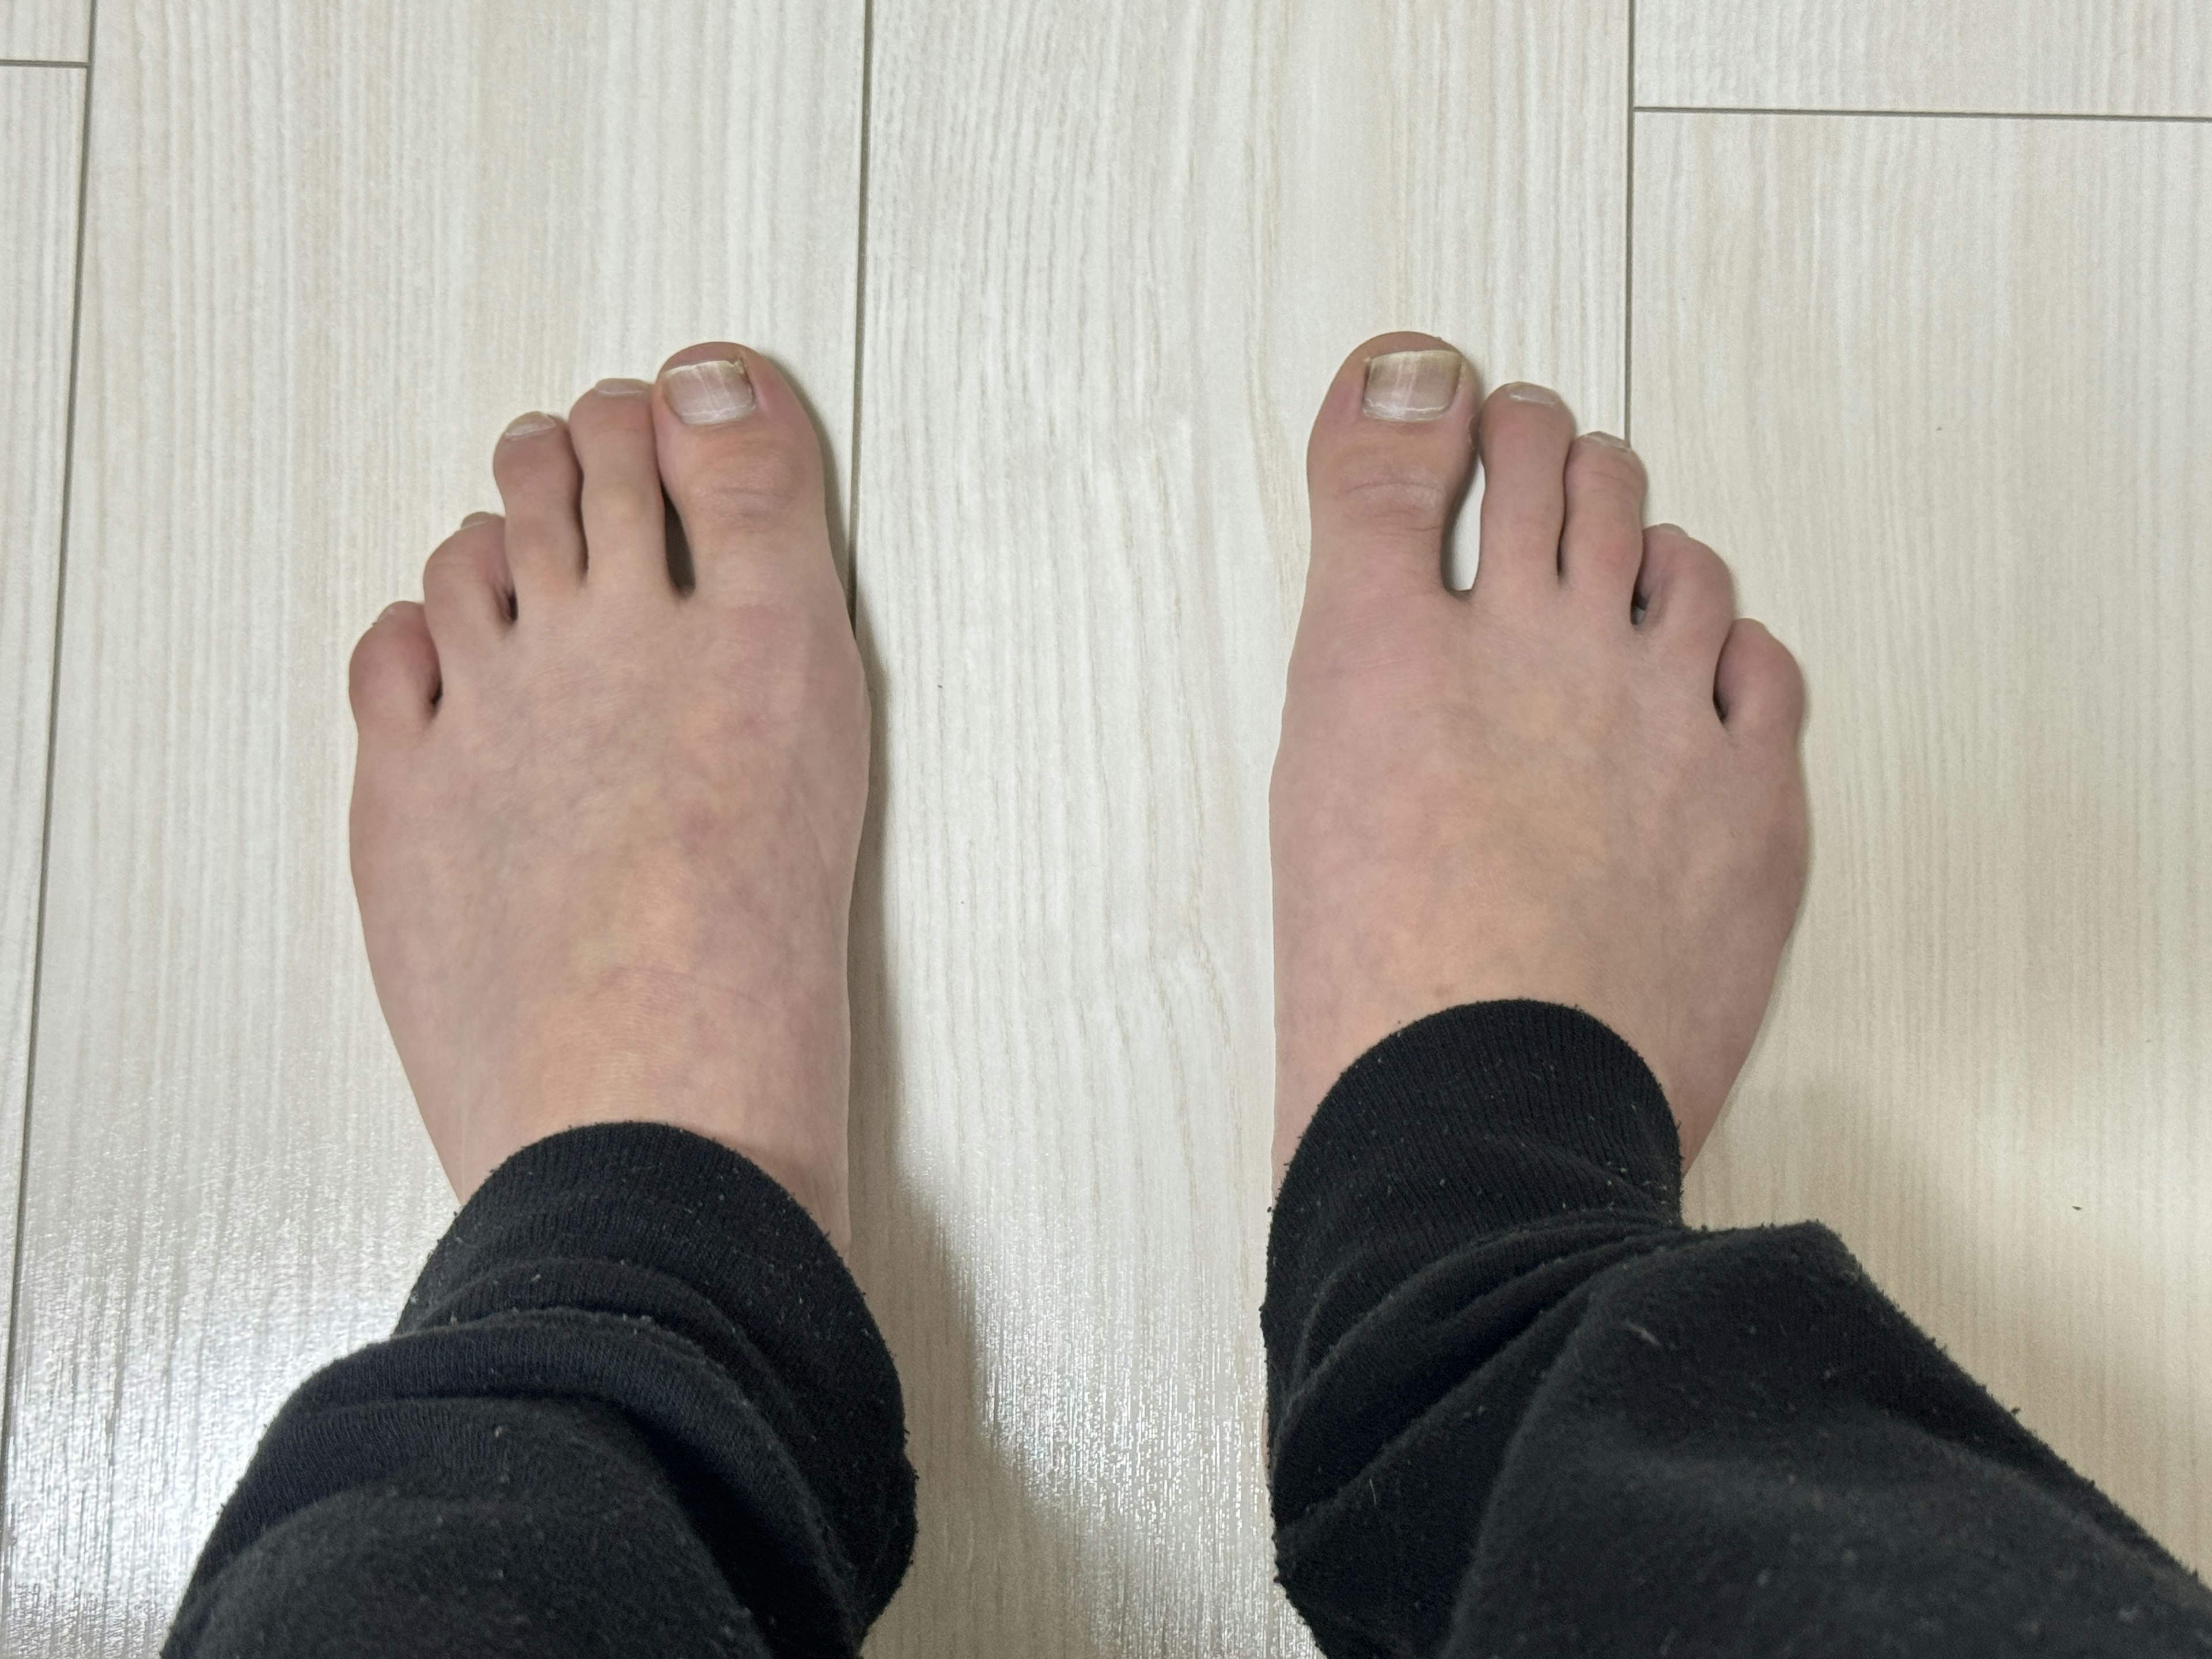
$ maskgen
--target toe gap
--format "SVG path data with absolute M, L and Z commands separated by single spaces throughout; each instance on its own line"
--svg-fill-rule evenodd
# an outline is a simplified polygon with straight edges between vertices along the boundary
M 689 595 L 695 590 L 696 583 L 696 568 L 692 553 L 680 514 L 673 501 L 663 489 L 665 536 L 668 571 L 672 581 L 680 594 Z

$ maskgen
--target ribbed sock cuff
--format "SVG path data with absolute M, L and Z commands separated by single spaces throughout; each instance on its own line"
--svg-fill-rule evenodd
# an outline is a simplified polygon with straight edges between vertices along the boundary
M 1290 1165 L 1275 1207 L 1271 1239 L 1271 1295 L 1280 1273 L 1303 1262 L 1308 1283 L 1327 1259 L 1386 1217 L 1390 1231 L 1438 1255 L 1473 1238 L 1589 1209 L 1640 1211 L 1658 1222 L 1680 1219 L 1680 1164 L 1677 1129 L 1656 1077 L 1632 1048 L 1605 1024 L 1577 1009 L 1529 1000 L 1468 1004 L 1425 1018 L 1386 1037 L 1350 1066 L 1322 1101 Z
M 665 1125 L 623 1122 L 571 1129 L 523 1148 L 493 1172 L 457 1217 L 410 1293 L 398 1334 L 526 1309 L 574 1308 L 641 1320 L 685 1338 L 724 1370 L 768 1419 L 850 1553 L 861 1601 L 879 1607 L 902 1576 L 914 1537 L 914 1474 L 906 1458 L 902 1399 L 894 1363 L 854 1280 L 822 1230 L 782 1187 L 748 1159 L 705 1138 Z

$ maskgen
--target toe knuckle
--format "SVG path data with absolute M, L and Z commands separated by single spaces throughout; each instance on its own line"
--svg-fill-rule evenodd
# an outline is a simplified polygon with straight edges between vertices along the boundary
M 788 446 L 775 444 L 752 447 L 717 469 L 698 492 L 706 510 L 716 519 L 737 526 L 781 520 L 802 505 L 820 505 L 811 465 Z
M 1381 530 L 1422 533 L 1439 532 L 1450 518 L 1457 495 L 1455 483 L 1431 469 L 1387 459 L 1364 459 L 1340 468 L 1331 484 L 1340 509 L 1354 522 Z
M 566 428 L 558 424 L 503 438 L 494 452 L 495 477 L 507 479 L 556 479 L 574 472 L 577 465 Z
M 1691 543 L 1684 554 L 1683 575 L 1695 591 L 1714 603 L 1735 605 L 1735 586 L 1732 568 L 1711 549 L 1698 543 Z
M 1570 466 L 1595 480 L 1641 488 L 1646 473 L 1640 458 L 1623 441 L 1604 434 L 1585 433 L 1575 440 L 1570 449 Z
M 590 507 L 603 514 L 608 521 L 620 524 L 659 522 L 664 507 L 657 477 L 646 479 L 630 478 L 592 483 Z
M 465 577 L 478 563 L 467 542 L 457 538 L 442 544 L 433 551 L 426 561 L 422 570 L 422 584 L 426 593 L 442 589 Z
M 348 681 L 349 698 L 356 704 L 362 701 L 380 674 L 384 656 L 384 642 L 380 637 L 381 629 L 373 624 L 356 641 L 349 658 Z

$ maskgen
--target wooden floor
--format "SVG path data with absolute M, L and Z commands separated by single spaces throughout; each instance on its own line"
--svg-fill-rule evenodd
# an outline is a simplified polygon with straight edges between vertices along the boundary
M 880 738 L 855 946 L 857 1269 L 902 1364 L 924 1502 L 921 1554 L 871 1653 L 994 1658 L 1309 1652 L 1269 1577 L 1257 1342 L 1271 1060 L 1264 789 L 1304 558 L 1301 452 L 1313 402 L 1344 350 L 1387 325 L 1435 328 L 1499 379 L 1544 379 L 1649 458 L 1656 501 L 1735 562 L 1746 604 L 1800 650 L 1813 688 L 1814 884 L 1765 1036 L 1691 1189 L 1703 1221 L 1820 1217 L 1992 1391 L 2201 1571 L 2212 1559 L 2212 8 L 2182 0 L 1402 0 L 1386 8 L 1258 0 L 642 0 L 532 8 L 492 0 L 9 0 L 0 33 L 0 1229 L 11 1244 L 0 1651 L 25 1659 L 152 1654 L 199 1542 L 273 1407 L 310 1368 L 383 1331 L 451 1207 L 374 1007 L 344 864 L 346 649 L 456 520 L 489 501 L 489 446 L 507 416 L 719 334 L 773 350 L 810 393 L 835 453 Z

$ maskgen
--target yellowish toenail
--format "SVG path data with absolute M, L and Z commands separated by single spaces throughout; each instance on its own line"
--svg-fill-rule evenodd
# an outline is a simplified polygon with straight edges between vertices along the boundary
M 1558 395 L 1548 388 L 1528 383 L 1515 383 L 1502 389 L 1509 399 L 1525 403 L 1557 407 L 1562 404 Z
M 631 397 L 648 394 L 652 389 L 648 383 L 633 378 L 618 377 L 599 380 L 592 389 L 596 394 L 610 397 Z
M 666 371 L 661 380 L 671 408 L 683 422 L 694 425 L 713 425 L 730 422 L 751 414 L 757 406 L 757 398 L 748 374 L 741 362 L 717 360 L 680 366 Z
M 466 529 L 478 525 L 494 521 L 496 515 L 483 512 L 473 512 L 465 516 L 461 523 L 460 528 Z
M 1449 408 L 1455 396 L 1464 364 L 1460 353 L 1450 349 L 1428 349 L 1378 355 L 1368 362 L 1363 403 L 1364 412 L 1372 417 L 1401 422 L 1424 422 L 1437 419 Z
M 541 412 L 530 412 L 519 416 L 508 424 L 501 434 L 502 441 L 532 435 L 552 429 L 559 423 L 555 418 Z

